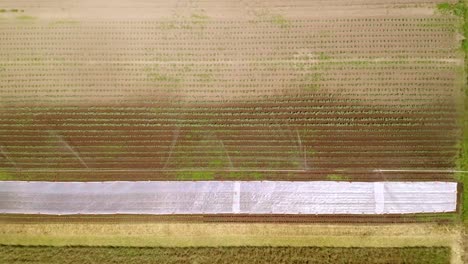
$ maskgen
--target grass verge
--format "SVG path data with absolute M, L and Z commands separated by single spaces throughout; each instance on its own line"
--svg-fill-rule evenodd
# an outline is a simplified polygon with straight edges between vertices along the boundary
M 457 171 L 468 171 L 468 120 L 467 116 L 468 110 L 468 89 L 467 84 L 468 68 L 467 64 L 468 58 L 468 11 L 467 0 L 461 0 L 457 3 L 441 3 L 437 5 L 437 9 L 443 14 L 453 15 L 459 17 L 461 22 L 460 31 L 464 38 L 461 43 L 461 49 L 464 54 L 464 73 L 462 82 L 461 101 L 461 109 L 460 124 L 462 127 L 462 135 L 458 145 L 459 149 L 459 154 L 456 159 Z M 461 212 L 462 218 L 465 223 L 468 223 L 468 173 L 458 172 L 456 178 L 463 183 L 463 192 L 462 199 L 463 203 Z
M 0 246 L 0 262 L 5 263 L 87 263 L 215 263 L 421 263 L 436 264 L 449 262 L 451 252 L 449 247 L 376 248 L 341 248 L 319 247 L 220 247 L 180 248 L 166 248 L 162 247 L 150 248 L 115 247 L 39 247 L 7 246 Z

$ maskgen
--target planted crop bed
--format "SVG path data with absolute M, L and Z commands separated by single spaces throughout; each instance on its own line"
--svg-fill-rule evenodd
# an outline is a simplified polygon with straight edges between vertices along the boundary
M 459 17 L 435 11 L 435 1 L 361 1 L 293 1 L 285 8 L 275 1 L 252 3 L 240 1 L 222 5 L 207 1 L 194 4 L 185 1 L 162 3 L 117 1 L 104 12 L 101 1 L 77 5 L 68 0 L 63 2 L 64 12 L 52 3 L 35 4 L 31 1 L 15 1 L 5 5 L 0 17 L 0 178 L 14 180 L 98 181 L 105 180 L 319 180 L 452 180 L 460 128 L 463 76 L 463 56 L 460 50 Z M 125 12 L 129 6 L 138 7 L 138 13 Z M 317 6 L 323 7 L 326 12 L 317 12 Z

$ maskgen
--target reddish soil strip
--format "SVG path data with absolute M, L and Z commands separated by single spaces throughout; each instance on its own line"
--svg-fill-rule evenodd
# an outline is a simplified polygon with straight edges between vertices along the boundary
M 365 215 L 361 216 L 351 215 L 109 215 L 105 216 L 101 215 L 82 215 L 78 216 L 74 215 L 68 216 L 42 215 L 0 215 L 0 223 L 15 223 L 19 224 L 28 223 L 65 223 L 81 222 L 94 223 L 119 223 L 170 222 L 231 222 L 250 223 L 254 222 L 273 223 L 321 223 L 325 222 L 334 223 L 418 223 L 426 222 L 452 223 L 458 219 L 456 213 L 446 213 L 442 214 L 429 214 L 387 215 Z

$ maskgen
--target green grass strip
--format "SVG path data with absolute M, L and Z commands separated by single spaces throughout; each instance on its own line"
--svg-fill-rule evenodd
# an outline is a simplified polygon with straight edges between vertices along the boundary
M 468 76 L 468 64 L 467 66 L 468 58 L 468 11 L 467 0 L 461 0 L 457 3 L 441 3 L 437 5 L 437 9 L 443 14 L 453 15 L 460 17 L 461 24 L 460 28 L 464 38 L 461 43 L 461 47 L 464 54 L 464 73 L 462 82 L 463 96 L 461 103 L 463 107 L 461 109 L 462 113 L 460 117 L 460 123 L 463 128 L 463 133 L 458 145 L 459 149 L 459 154 L 456 160 L 457 169 L 460 171 L 468 171 L 468 120 L 467 116 L 468 110 L 468 90 L 466 77 Z M 457 173 L 456 178 L 464 184 L 463 193 L 462 218 L 465 223 L 468 223 L 468 173 Z
M 123 247 L 46 247 L 0 246 L 0 263 L 46 263 L 50 264 L 61 263 L 99 263 L 103 264 L 110 263 L 221 263 L 332 263 L 336 264 L 343 263 L 420 263 L 435 264 L 450 263 L 450 247 L 420 247 L 398 248 L 347 248 L 313 247 L 205 247 L 167 248 L 163 247 L 147 248 Z

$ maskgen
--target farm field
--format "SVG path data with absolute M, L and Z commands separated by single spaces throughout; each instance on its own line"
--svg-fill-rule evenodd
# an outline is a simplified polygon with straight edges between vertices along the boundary
M 40 5 L 27 1 L 12 2 L 0 15 L 0 148 L 0 178 L 11 180 L 99 181 L 106 180 L 317 180 L 452 180 L 458 151 L 463 103 L 463 62 L 461 20 L 458 16 L 437 11 L 436 1 L 348 1 L 297 1 L 283 7 L 276 2 L 264 1 L 253 2 L 233 1 L 228 6 L 209 1 L 138 2 L 119 1 L 111 6 L 85 0 L 78 6 L 71 1 L 63 1 L 64 11 L 57 10 L 56 4 L 46 2 Z M 131 5 L 145 7 L 138 17 L 124 10 Z M 317 12 L 317 6 L 323 6 L 324 12 Z M 105 7 L 106 12 L 97 15 Z
M 221 0 L 60 0 L 9 0 L 0 2 L 0 262 L 11 263 L 425 263 L 468 263 L 468 64 L 468 9 L 465 0 Z M 183 186 L 180 193 L 157 187 L 166 184 Z M 401 183 L 414 186 L 408 189 L 391 189 Z M 432 184 L 451 188 L 423 189 Z M 285 185 L 298 186 L 294 191 L 286 190 Z M 328 187 L 312 187 L 321 182 Z

